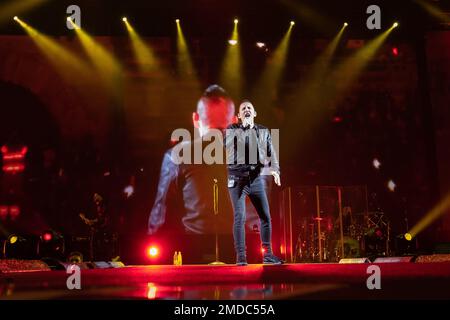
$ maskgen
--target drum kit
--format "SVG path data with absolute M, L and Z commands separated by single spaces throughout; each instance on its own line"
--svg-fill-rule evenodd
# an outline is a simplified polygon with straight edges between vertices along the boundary
M 378 211 L 353 214 L 350 207 L 344 207 L 342 211 L 342 215 L 333 216 L 327 215 L 321 212 L 320 216 L 311 216 L 297 220 L 298 237 L 295 246 L 294 262 L 337 262 L 343 258 L 355 258 L 365 256 L 389 256 L 390 238 L 390 223 L 386 216 L 383 212 Z

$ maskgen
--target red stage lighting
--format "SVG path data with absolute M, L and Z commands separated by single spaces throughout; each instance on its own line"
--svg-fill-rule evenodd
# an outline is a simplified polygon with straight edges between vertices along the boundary
M 266 251 L 265 248 L 261 248 L 261 254 L 263 254 L 264 255 Z
M 7 173 L 12 173 L 23 172 L 25 167 L 24 166 L 23 164 L 19 164 L 15 165 L 7 165 L 3 166 L 3 171 Z
M 159 255 L 159 251 L 158 247 L 157 247 L 153 245 L 153 246 L 148 247 L 147 252 L 148 256 L 151 258 L 155 258 Z
M 334 118 L 333 116 L 332 122 L 335 123 L 341 123 L 343 120 L 343 118 L 339 116 L 335 116 Z
M 3 166 L 2 168 L 4 172 L 13 174 L 24 171 L 25 167 L 24 163 L 24 159 L 28 149 L 26 146 L 21 147 L 20 149 L 13 152 L 9 150 L 9 148 L 5 145 L 1 147 L 2 158 L 3 160 Z
M 7 218 L 8 212 L 8 206 L 0 206 L 0 220 L 5 220 Z
M 14 206 L 10 206 L 9 208 L 9 212 L 11 219 L 11 220 L 15 220 L 20 214 L 20 207 L 15 205 Z
M 51 241 L 53 237 L 52 233 L 50 232 L 46 232 L 42 235 L 42 239 L 47 242 Z
M 398 56 L 399 52 L 397 47 L 393 47 L 392 49 L 392 53 L 394 56 Z

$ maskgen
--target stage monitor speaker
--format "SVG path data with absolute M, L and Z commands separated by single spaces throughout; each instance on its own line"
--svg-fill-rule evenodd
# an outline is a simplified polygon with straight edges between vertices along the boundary
M 62 262 L 63 267 L 64 265 L 64 270 L 67 270 L 68 267 L 75 264 L 76 265 L 81 269 L 79 270 L 85 270 L 94 269 L 94 267 L 91 263 L 87 262 L 76 263 Z
M 110 264 L 112 268 L 120 268 L 125 267 L 125 264 L 123 262 L 117 261 L 113 261 L 108 264 Z
M 113 261 L 109 262 L 103 261 L 99 261 L 97 262 L 93 262 L 94 265 L 96 269 L 103 269 L 114 268 L 118 268 L 125 267 L 125 266 L 122 262 L 118 261 Z
M 98 262 L 93 262 L 95 269 L 105 269 L 112 268 L 110 264 L 108 262 L 102 261 L 96 261 Z
M 339 261 L 339 264 L 355 264 L 370 263 L 370 260 L 367 258 L 344 258 Z
M 415 256 L 407 256 L 403 257 L 384 257 L 376 258 L 374 262 L 372 263 L 409 263 L 414 262 Z
M 443 262 L 450 262 L 450 254 L 435 254 L 431 255 L 425 255 L 417 257 L 416 261 L 414 262 L 419 263 L 424 263 Z
M 103 269 L 118 268 L 125 267 L 124 263 L 117 261 L 108 262 L 104 261 L 98 261 L 94 262 L 89 262 L 75 263 L 75 264 L 80 267 L 81 270 L 96 269 Z M 74 264 L 74 263 L 63 262 L 64 263 L 60 263 L 64 266 L 64 269 L 66 269 L 70 266 Z
M 0 273 L 26 272 L 41 271 L 51 271 L 50 267 L 44 262 L 39 260 L 26 260 L 6 259 L 2 259 L 0 262 Z

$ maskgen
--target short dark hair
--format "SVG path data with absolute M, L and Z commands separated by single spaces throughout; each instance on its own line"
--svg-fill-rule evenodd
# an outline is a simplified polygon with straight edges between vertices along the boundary
M 216 84 L 212 84 L 203 92 L 202 96 L 198 102 L 197 107 L 197 112 L 200 116 L 200 118 L 205 119 L 205 106 L 207 106 L 207 101 L 215 101 L 217 102 L 221 100 L 225 100 L 229 102 L 228 105 L 228 114 L 233 115 L 235 111 L 235 107 L 233 101 L 226 91 L 223 88 Z
M 214 85 L 210 85 L 203 93 L 202 97 L 209 98 L 231 98 L 223 88 L 216 84 L 212 84 Z

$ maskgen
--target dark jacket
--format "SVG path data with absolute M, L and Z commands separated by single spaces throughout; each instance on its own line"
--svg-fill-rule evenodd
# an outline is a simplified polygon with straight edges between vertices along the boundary
M 213 234 L 215 230 L 215 222 L 213 192 L 214 180 L 215 178 L 219 189 L 218 196 L 218 233 L 223 234 L 232 233 L 233 215 L 227 187 L 227 173 L 226 166 L 222 164 L 177 164 L 172 161 L 172 148 L 165 153 L 162 163 L 161 172 L 156 197 L 150 215 L 148 223 L 148 234 L 154 234 L 164 225 L 169 228 L 183 231 L 189 234 Z
M 237 171 L 242 166 L 248 167 L 248 164 L 245 164 L 245 153 L 239 152 L 239 146 L 244 147 L 246 136 L 251 144 L 254 143 L 254 150 L 257 150 L 257 157 L 253 158 L 255 165 L 261 168 L 269 168 L 279 173 L 280 175 L 280 168 L 277 154 L 272 142 L 272 138 L 269 129 L 259 124 L 254 124 L 254 129 L 245 129 L 241 123 L 230 125 L 227 129 L 225 137 L 226 155 L 226 160 L 229 172 Z

